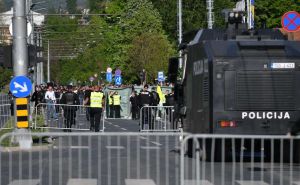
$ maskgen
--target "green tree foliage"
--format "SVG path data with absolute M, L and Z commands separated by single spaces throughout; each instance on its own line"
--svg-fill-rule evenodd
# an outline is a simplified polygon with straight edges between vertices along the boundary
M 133 81 L 138 81 L 138 72 L 142 71 L 142 69 L 146 69 L 147 73 L 147 79 L 153 80 L 153 79 L 157 78 L 157 71 L 167 71 L 168 60 L 174 53 L 170 44 L 165 35 L 159 34 L 145 33 L 133 39 L 132 46 L 130 49 L 129 54 L 130 77 L 131 76 Z
M 0 68 L 0 75 L 1 73 L 0 78 L 0 88 L 4 87 L 5 85 L 9 84 L 10 79 L 11 81 L 11 76 L 13 75 L 13 71 L 10 69 L 5 68 L 1 67 Z
M 69 13 L 74 14 L 72 13 L 77 13 L 78 12 L 77 9 L 77 0 L 69 0 L 65 1 L 67 2 L 67 9 Z
M 300 12 L 300 1 L 298 0 L 256 0 L 255 3 L 255 23 L 256 27 L 260 28 L 265 23 L 267 28 L 277 28 L 281 27 L 281 18 L 284 14 L 285 13 L 289 11 L 295 11 Z

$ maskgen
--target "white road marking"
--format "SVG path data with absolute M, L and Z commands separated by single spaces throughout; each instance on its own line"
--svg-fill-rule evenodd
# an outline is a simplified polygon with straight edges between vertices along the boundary
M 128 185 L 155 185 L 154 181 L 150 179 L 125 179 L 125 184 Z
M 158 146 L 162 146 L 163 145 L 157 142 L 151 141 L 149 142 Z
M 116 127 L 121 127 L 118 125 L 113 125 Z
M 269 185 L 269 184 L 263 181 L 235 181 L 239 184 L 242 185 Z
M 97 185 L 97 179 L 69 179 L 67 183 L 67 185 Z
M 9 183 L 9 185 L 38 185 L 40 181 L 39 179 L 28 179 L 26 180 L 15 180 Z
M 296 185 L 300 185 L 300 181 L 294 181 L 293 184 Z
M 125 131 L 126 130 L 128 130 L 124 128 L 120 128 Z
M 142 136 L 140 136 L 140 139 L 147 140 L 147 138 Z
M 194 180 L 185 180 L 184 183 L 186 185 L 214 185 L 212 183 L 206 180 L 202 180 L 198 181 Z
M 122 146 L 106 146 L 107 149 L 124 149 L 126 147 Z
M 161 148 L 157 146 L 142 146 L 139 148 L 144 149 L 156 149 L 156 150 Z
M 91 147 L 87 146 L 70 146 L 71 149 L 89 149 Z

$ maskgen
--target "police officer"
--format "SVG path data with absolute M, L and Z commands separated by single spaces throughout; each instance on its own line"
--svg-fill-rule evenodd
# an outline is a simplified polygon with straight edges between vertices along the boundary
M 64 111 L 64 115 L 65 121 L 64 119 L 65 128 L 68 128 L 63 131 L 70 132 L 71 132 L 71 129 L 72 125 L 75 125 L 75 120 L 76 116 L 77 106 L 75 106 L 80 104 L 79 98 L 77 94 L 73 92 L 73 89 L 71 85 L 70 84 L 67 88 L 67 92 L 63 94 L 61 99 L 60 102 L 61 104 L 65 104 L 67 106 L 62 106 Z
M 109 117 L 112 118 L 114 117 L 114 110 L 113 99 L 112 95 L 113 97 L 113 92 L 110 92 L 108 99 L 109 101 Z
M 121 97 L 118 93 L 117 90 L 112 97 L 113 101 L 113 107 L 115 115 L 115 118 L 121 118 L 120 112 L 121 110 Z
M 145 86 L 144 84 L 144 88 L 143 91 L 140 92 L 139 97 L 140 105 L 141 107 L 150 106 L 152 102 L 152 96 L 150 92 L 148 91 L 148 87 L 150 87 L 146 84 Z M 142 123 L 139 124 L 142 124 L 142 129 L 144 129 L 144 125 L 149 123 L 150 119 L 149 121 L 151 113 L 151 109 L 144 108 L 142 112 Z
M 85 102 L 90 101 L 90 130 L 92 131 L 99 132 L 100 128 L 101 115 L 102 113 L 103 105 L 105 97 L 103 92 L 102 92 L 98 86 L 95 86 L 89 97 L 85 100 Z

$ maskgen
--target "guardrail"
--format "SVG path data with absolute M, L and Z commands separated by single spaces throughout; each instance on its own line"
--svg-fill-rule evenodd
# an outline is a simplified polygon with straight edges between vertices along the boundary
M 1 105 L 0 106 L 0 130 L 3 129 L 12 129 L 14 128 L 15 118 L 12 114 L 11 110 L 12 112 L 13 110 L 11 108 L 11 104 L 3 104 Z
M 179 185 L 180 181 L 180 159 L 179 150 L 180 148 L 179 133 L 158 133 L 154 134 L 140 133 L 90 133 L 86 132 L 76 133 L 51 133 L 13 134 L 6 134 L 0 138 L 0 143 L 2 147 L 0 149 L 0 184 L 36 184 L 51 185 L 55 184 L 60 185 L 80 184 L 91 185 L 101 184 L 110 185 L 132 185 L 136 184 L 147 185 Z M 24 137 L 29 135 L 35 140 L 33 147 L 29 150 L 23 150 L 7 142 L 11 140 L 15 137 Z M 47 137 L 52 138 L 54 141 L 50 144 L 45 142 Z
M 158 132 L 162 132 L 160 131 L 167 132 L 176 132 L 181 131 L 181 125 L 179 125 L 175 118 L 176 118 L 173 106 L 145 106 L 140 109 L 140 131 L 143 132 L 147 131 Z
M 100 114 L 90 113 L 91 107 L 88 106 L 78 105 L 54 104 L 50 103 L 42 103 L 35 106 L 34 119 L 34 127 L 35 129 L 39 128 L 62 129 L 66 131 L 77 130 L 85 131 L 89 130 L 93 130 L 97 129 L 95 126 L 91 128 L 91 120 L 100 120 L 99 131 L 103 132 L 105 128 L 104 125 L 104 120 L 96 117 Z M 103 112 L 101 112 L 101 116 L 103 119 Z
M 246 184 L 261 185 L 274 185 L 299 184 L 300 176 L 300 167 L 298 163 L 300 162 L 300 137 L 276 136 L 255 136 L 233 135 L 188 135 L 183 141 L 181 147 L 181 185 L 186 184 L 233 185 L 238 184 L 242 185 Z

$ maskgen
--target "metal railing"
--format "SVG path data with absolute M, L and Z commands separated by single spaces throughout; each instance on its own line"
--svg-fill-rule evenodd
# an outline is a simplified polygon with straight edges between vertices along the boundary
M 286 185 L 299 184 L 300 178 L 300 167 L 298 163 L 300 162 L 300 137 L 276 136 L 265 136 L 223 135 L 189 135 L 183 141 L 181 147 L 181 185 L 188 184 L 231 185 L 239 184 L 264 185 Z
M 140 109 L 140 131 L 154 131 L 152 132 L 158 131 L 169 132 L 180 131 L 181 125 L 179 125 L 175 118 L 176 118 L 174 108 L 173 106 L 145 106 Z
M 36 184 L 51 185 L 55 184 L 59 185 L 80 184 L 94 185 L 98 184 L 113 185 L 131 185 L 135 184 L 148 185 L 179 185 L 180 181 L 180 148 L 179 133 L 158 133 L 154 134 L 142 133 L 90 133 L 86 132 L 76 133 L 33 133 L 29 135 L 34 139 L 32 148 L 28 150 L 22 150 L 17 146 L 8 142 L 13 138 L 28 135 L 6 134 L 0 138 L 0 184 Z M 52 138 L 53 142 L 49 143 L 46 138 Z
M 11 103 L 11 99 L 9 95 L 5 94 L 1 94 L 0 92 L 0 105 L 6 104 L 10 104 Z
M 91 130 L 93 131 L 97 129 L 96 124 L 96 120 L 100 120 L 99 131 L 103 132 L 105 128 L 104 125 L 104 120 L 96 117 L 100 114 L 92 113 L 91 115 L 91 107 L 87 106 L 79 105 L 53 104 L 54 103 L 42 103 L 35 106 L 34 119 L 34 124 L 33 128 L 37 129 L 38 128 L 61 129 L 66 131 L 77 130 L 86 131 Z M 93 117 L 95 127 L 91 127 L 91 121 Z M 101 116 L 103 119 L 103 112 L 101 112 Z
M 11 104 L 3 104 L 1 105 L 0 106 L 0 130 L 3 129 L 12 129 L 14 128 L 15 118 L 12 114 Z

